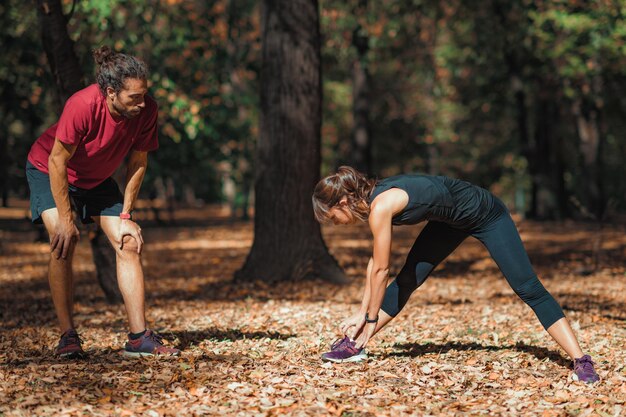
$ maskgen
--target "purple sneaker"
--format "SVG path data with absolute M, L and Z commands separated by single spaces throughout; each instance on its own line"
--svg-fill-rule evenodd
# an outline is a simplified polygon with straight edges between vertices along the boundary
M 331 346 L 331 351 L 322 354 L 322 360 L 336 363 L 347 362 L 358 362 L 367 359 L 367 355 L 364 348 L 359 349 L 355 348 L 355 342 L 351 340 L 347 335 L 345 337 L 334 342 Z
M 123 353 L 126 356 L 132 357 L 149 356 L 178 356 L 181 350 L 163 345 L 163 341 L 162 337 L 151 330 L 146 330 L 145 334 L 138 339 L 135 340 L 129 339 L 125 346 Z
M 594 363 L 589 355 L 585 355 L 582 357 L 574 360 L 574 373 L 572 376 L 572 380 L 588 383 L 593 383 L 599 381 L 599 376 L 596 372 L 594 368 Z
M 80 338 L 78 334 L 74 329 L 70 329 L 62 334 L 58 345 L 55 352 L 56 356 L 61 358 L 72 359 L 76 359 L 85 357 L 86 355 L 82 348 L 81 344 L 82 340 Z

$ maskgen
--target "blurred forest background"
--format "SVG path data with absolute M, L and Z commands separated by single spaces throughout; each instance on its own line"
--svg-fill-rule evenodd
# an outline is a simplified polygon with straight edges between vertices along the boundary
M 379 177 L 414 171 L 455 176 L 483 185 L 504 199 L 513 210 L 532 218 L 584 218 L 602 220 L 626 210 L 625 167 L 626 131 L 626 1 L 528 0 L 449 1 L 407 0 L 321 0 L 320 9 L 323 90 L 322 175 L 345 162 Z M 153 154 L 143 190 L 144 197 L 169 195 L 184 204 L 227 201 L 241 214 L 246 212 L 254 181 L 254 148 L 258 134 L 261 51 L 260 2 L 252 0 L 179 1 L 175 0 L 62 0 L 68 31 L 88 84 L 93 80 L 94 66 L 90 51 L 103 43 L 143 58 L 151 68 L 151 93 L 160 105 L 160 150 Z M 7 0 L 0 5 L 2 53 L 0 57 L 0 186 L 5 207 L 12 198 L 28 196 L 23 167 L 30 144 L 61 114 L 61 101 L 43 48 L 35 1 Z

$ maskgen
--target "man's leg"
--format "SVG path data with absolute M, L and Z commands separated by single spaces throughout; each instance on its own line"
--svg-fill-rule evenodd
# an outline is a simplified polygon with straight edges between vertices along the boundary
M 59 257 L 58 260 L 54 253 L 50 253 L 48 276 L 51 293 L 61 332 L 62 333 L 74 328 L 73 316 L 73 300 L 74 292 L 73 283 L 72 262 L 75 246 L 73 243 L 66 258 Z M 59 221 L 59 216 L 57 208 L 52 208 L 44 211 L 41 215 L 44 224 L 48 232 L 49 236 L 52 236 Z
M 114 216 L 99 216 L 93 218 L 100 226 L 107 236 L 116 251 L 117 272 L 118 284 L 123 297 L 126 310 L 128 316 L 130 332 L 135 333 L 143 332 L 146 328 L 145 313 L 144 288 L 144 277 L 141 262 L 141 258 L 137 251 L 138 246 L 134 238 L 130 236 L 124 236 L 124 241 L 123 248 L 120 250 L 120 243 L 118 237 L 121 219 Z
M 118 284 L 123 297 L 125 306 L 129 321 L 130 334 L 124 350 L 124 354 L 131 357 L 146 356 L 176 356 L 180 354 L 180 350 L 164 345 L 162 338 L 151 330 L 146 329 L 144 293 L 144 279 L 140 255 L 138 251 L 139 245 L 135 238 L 130 236 L 124 236 L 122 248 L 120 248 L 119 234 L 121 219 L 116 216 L 101 216 L 93 217 L 108 237 L 116 252 Z

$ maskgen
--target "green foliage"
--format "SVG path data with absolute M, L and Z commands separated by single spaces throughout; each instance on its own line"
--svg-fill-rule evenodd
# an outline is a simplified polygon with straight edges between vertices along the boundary
M 40 132 L 42 124 L 52 122 L 48 109 L 53 111 L 58 109 L 53 81 L 45 68 L 47 67 L 40 40 L 33 28 L 37 27 L 37 17 L 35 13 L 25 11 L 32 9 L 31 4 L 20 1 L 10 0 L 0 4 L 0 37 L 3 50 L 0 56 L 0 141 L 6 148 L 0 147 L 0 177 L 8 175 L 8 184 L 11 190 L 18 193 L 24 193 L 27 187 L 23 168 L 28 150 L 33 140 Z M 4 178 L 0 178 L 0 185 L 4 182 Z
M 235 175 L 241 158 L 251 161 L 257 121 L 256 115 L 260 43 L 256 2 L 251 0 L 206 2 L 196 1 L 83 0 L 78 3 L 68 28 L 77 53 L 89 80 L 93 80 L 94 66 L 90 51 L 105 43 L 116 50 L 142 57 L 151 69 L 150 90 L 160 107 L 160 149 L 152 155 L 146 183 L 158 176 L 173 178 L 181 191 L 184 186 L 194 190 L 199 197 L 212 200 L 219 198 L 221 175 Z M 12 154 L 21 164 L 30 145 L 41 131 L 58 118 L 60 109 L 52 104 L 54 88 L 35 27 L 37 15 L 29 2 L 10 1 L 3 11 L 3 44 L 8 46 L 1 58 L 0 78 L 4 84 L 3 97 L 2 126 L 11 128 Z M 227 173 L 218 172 L 218 165 L 231 167 Z
M 382 175 L 415 170 L 458 176 L 491 188 L 520 210 L 524 210 L 530 200 L 531 175 L 551 193 L 557 193 L 555 179 L 542 177 L 562 175 L 566 183 L 565 195 L 584 202 L 589 199 L 582 184 L 594 175 L 579 163 L 584 152 L 578 122 L 584 116 L 578 109 L 591 109 L 603 118 L 599 130 L 602 143 L 599 160 L 605 161 L 602 178 L 607 196 L 624 207 L 624 186 L 608 174 L 625 173 L 616 155 L 624 155 L 623 120 L 625 88 L 624 79 L 626 48 L 623 13 L 626 2 L 506 1 L 502 0 L 437 2 L 388 0 L 373 2 L 328 0 L 322 3 L 326 79 L 350 85 L 350 68 L 356 57 L 355 48 L 350 46 L 351 32 L 358 25 L 369 37 L 367 60 L 374 86 L 371 105 L 372 110 L 375 171 Z M 327 94 L 326 129 L 344 135 L 331 140 L 341 144 L 349 141 L 350 114 L 345 120 L 331 110 L 338 106 L 332 101 L 336 95 Z M 538 136 L 546 121 L 552 128 L 548 150 L 541 150 Z M 554 161 L 547 168 L 535 159 L 563 160 L 562 173 L 556 172 Z M 556 115 L 542 114 L 542 101 L 557 110 Z M 522 130 L 520 112 L 527 114 Z M 525 100 L 520 108 L 519 96 Z
M 352 122 L 352 68 L 358 58 L 371 74 L 370 118 L 372 125 L 374 171 L 381 176 L 407 171 L 424 171 L 461 177 L 492 189 L 521 211 L 528 206 L 536 183 L 544 184 L 546 192 L 556 194 L 554 174 L 565 183 L 565 194 L 586 204 L 591 201 L 583 184 L 595 175 L 603 180 L 604 194 L 623 209 L 626 205 L 623 162 L 626 97 L 626 1 L 598 2 L 550 0 L 428 1 L 420 0 L 321 0 L 323 81 L 323 174 L 349 159 Z M 103 43 L 144 58 L 151 68 L 151 94 L 159 101 L 161 149 L 153 155 L 147 183 L 158 176 L 171 178 L 207 199 L 220 198 L 220 179 L 227 175 L 244 188 L 250 186 L 255 138 L 257 133 L 260 50 L 259 3 L 252 0 L 153 0 L 81 0 L 68 26 L 86 75 L 94 72 L 90 51 Z M 36 30 L 36 14 L 30 3 L 10 0 L 0 5 L 2 29 L 0 135 L 8 140 L 12 178 L 23 176 L 20 166 L 33 139 L 58 116 L 54 87 Z M 597 161 L 585 165 L 581 121 L 596 129 L 602 143 Z M 361 56 L 353 44 L 353 33 L 366 38 L 368 51 Z M 547 134 L 548 150 L 542 148 L 540 134 Z M 23 181 L 11 181 L 16 191 L 23 190 Z M 542 152 L 550 155 L 539 166 Z M 598 166 L 599 174 L 588 171 Z M 554 109 L 549 116 L 544 108 Z
M 256 118 L 259 40 L 255 1 L 167 1 L 149 2 L 134 0 L 98 1 L 98 0 L 81 1 L 71 30 L 79 36 L 90 33 L 89 42 L 81 42 L 83 56 L 87 56 L 94 45 L 109 44 L 120 50 L 144 57 L 151 70 L 151 92 L 160 104 L 161 149 L 154 154 L 154 164 L 149 171 L 151 177 L 162 176 L 174 178 L 177 184 L 187 185 L 203 198 L 216 199 L 219 195 L 220 173 L 217 168 L 219 163 L 226 161 L 228 166 L 236 168 L 238 156 L 243 153 L 248 160 L 252 158 L 253 132 L 256 128 Z M 241 113 L 247 114 L 243 121 Z

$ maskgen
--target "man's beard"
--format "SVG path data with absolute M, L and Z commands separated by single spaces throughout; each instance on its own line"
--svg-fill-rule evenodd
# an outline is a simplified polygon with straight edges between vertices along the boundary
M 140 114 L 140 111 L 135 113 L 130 112 L 119 106 L 114 102 L 112 104 L 117 113 L 128 119 L 132 119 Z

